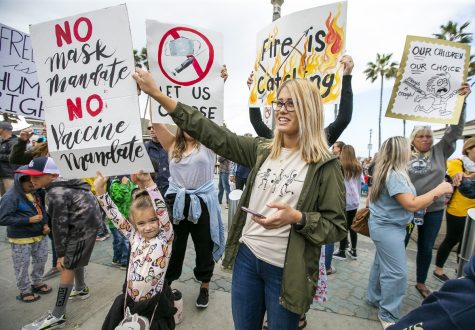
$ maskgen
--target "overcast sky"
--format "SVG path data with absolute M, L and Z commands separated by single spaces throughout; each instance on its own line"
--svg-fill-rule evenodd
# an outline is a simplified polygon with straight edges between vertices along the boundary
M 377 134 L 379 99 L 379 81 L 373 84 L 365 80 L 363 73 L 367 61 L 374 61 L 377 53 L 393 53 L 394 60 L 400 61 L 406 35 L 430 36 L 439 31 L 439 26 L 450 20 L 458 22 L 472 21 L 469 31 L 475 33 L 475 6 L 473 0 L 378 0 L 348 0 L 348 6 L 346 50 L 348 54 L 352 55 L 356 64 L 353 75 L 354 112 L 352 121 L 340 139 L 354 146 L 359 156 L 368 156 L 369 129 L 373 129 L 373 153 L 377 143 Z M 225 121 L 230 129 L 239 133 L 254 132 L 249 122 L 247 106 L 248 96 L 246 80 L 252 68 L 256 49 L 256 33 L 270 23 L 272 18 L 272 6 L 270 0 L 165 0 L 143 1 L 133 0 L 126 2 L 128 9 L 134 48 L 139 49 L 146 45 L 145 20 L 150 19 L 166 22 L 192 25 L 219 31 L 224 35 L 224 58 L 229 70 L 230 77 L 225 85 Z M 22 31 L 29 33 L 29 25 L 123 3 L 126 1 L 83 0 L 79 1 L 67 0 L 56 1 L 34 0 L 0 0 L 0 22 Z M 329 3 L 333 1 L 285 0 L 282 9 L 283 15 Z M 397 119 L 383 118 L 382 140 L 394 135 L 402 135 L 402 121 Z M 468 119 L 475 119 L 474 94 L 468 98 Z M 383 114 L 388 101 L 393 81 L 385 81 Z M 327 124 L 333 120 L 333 107 L 329 107 L 325 114 Z M 409 134 L 416 122 L 408 122 L 407 135 Z

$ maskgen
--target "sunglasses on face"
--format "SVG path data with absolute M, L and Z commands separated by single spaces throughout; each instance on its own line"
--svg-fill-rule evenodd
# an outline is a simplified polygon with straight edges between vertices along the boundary
M 431 139 L 432 137 L 432 135 L 417 135 L 416 138 L 418 138 L 423 139 L 421 138 Z

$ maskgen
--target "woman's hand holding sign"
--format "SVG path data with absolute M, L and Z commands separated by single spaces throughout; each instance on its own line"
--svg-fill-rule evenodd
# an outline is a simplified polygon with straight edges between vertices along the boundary
M 173 112 L 176 107 L 177 102 L 161 92 L 149 71 L 140 68 L 136 68 L 136 72 L 131 76 L 135 79 L 141 90 L 148 94 L 153 98 L 157 100 L 167 112 Z

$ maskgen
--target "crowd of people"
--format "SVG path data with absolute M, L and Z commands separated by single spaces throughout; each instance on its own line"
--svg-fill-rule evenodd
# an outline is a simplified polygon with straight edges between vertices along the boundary
M 44 278 L 60 274 L 56 301 L 53 310 L 22 328 L 26 330 L 48 329 L 66 325 L 66 306 L 69 299 L 86 299 L 91 295 L 84 275 L 96 241 L 112 233 L 113 256 L 112 263 L 126 270 L 122 292 L 112 303 L 101 329 L 127 327 L 132 315 L 152 329 L 173 329 L 182 317 L 181 293 L 171 287 L 181 276 L 190 234 L 196 254 L 194 276 L 200 284 L 195 305 L 201 309 L 208 308 L 210 283 L 217 262 L 232 270 L 231 310 L 235 329 L 312 329 L 305 316 L 313 301 L 326 299 L 326 276 L 337 273 L 331 259 L 358 259 L 358 234 L 350 228 L 360 203 L 362 180 L 369 190 L 366 203 L 370 211 L 368 224 L 375 255 L 368 282 L 367 303 L 376 308 L 383 328 L 398 329 L 429 321 L 432 313 L 462 288 L 473 287 L 474 257 L 467 266 L 467 281 L 454 283 L 444 272 L 444 265 L 452 248 L 460 242 L 468 209 L 475 206 L 475 199 L 457 188 L 475 179 L 475 137 L 464 142 L 463 156 L 447 161 L 455 150 L 455 141 L 461 137 L 465 121 L 465 104 L 458 124 L 449 126 L 441 140 L 434 144 L 431 126 L 416 126 L 409 139 L 397 136 L 386 140 L 373 160 L 361 162 L 357 159 L 354 147 L 338 139 L 351 121 L 353 110 L 351 75 L 354 66 L 351 56 L 345 55 L 341 60 L 343 71 L 340 110 L 334 122 L 324 128 L 322 99 L 316 84 L 302 79 L 288 79 L 281 85 L 272 104 L 275 122 L 274 131 L 264 125 L 259 108 L 249 108 L 249 117 L 258 137 L 237 135 L 209 120 L 193 108 L 163 94 L 149 72 L 138 68 L 133 76 L 141 90 L 158 102 L 179 127 L 174 133 L 166 125 L 149 122 L 150 140 L 145 146 L 154 166 L 155 173 L 138 172 L 109 178 L 98 172 L 95 178 L 65 180 L 48 152 L 46 137 L 31 146 L 33 131 L 27 128 L 15 136 L 10 122 L 0 122 L 0 176 L 1 180 L 0 225 L 6 226 L 20 302 L 33 303 L 54 289 L 45 283 Z M 406 247 L 414 226 L 418 229 L 416 289 L 425 300 L 421 313 L 412 313 L 401 319 L 401 309 L 407 286 Z M 426 282 L 432 259 L 432 251 L 445 211 L 448 234 L 438 250 L 433 276 L 446 284 L 439 295 L 430 292 Z M 243 192 L 226 241 L 221 211 L 229 204 L 230 182 Z M 459 318 L 441 321 L 459 327 L 469 321 L 465 313 L 475 311 L 473 303 L 471 308 L 459 312 Z M 53 266 L 45 272 L 50 236 Z M 465 99 L 470 93 L 470 87 L 465 83 L 458 92 Z M 219 161 L 218 192 L 214 185 L 215 165 Z M 422 213 L 422 221 L 414 224 L 414 212 Z M 221 76 L 226 80 L 227 74 L 225 66 Z

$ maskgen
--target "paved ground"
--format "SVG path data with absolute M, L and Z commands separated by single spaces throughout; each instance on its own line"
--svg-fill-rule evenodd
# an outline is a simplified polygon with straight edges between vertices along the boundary
M 364 303 L 369 273 L 374 255 L 374 246 L 369 238 L 358 235 L 358 260 L 333 261 L 333 266 L 337 267 L 337 274 L 329 276 L 329 301 L 324 303 L 314 303 L 308 315 L 309 323 L 308 329 L 321 329 L 325 328 L 361 330 L 382 329 L 377 319 L 377 311 Z M 87 272 L 87 282 L 91 290 L 91 297 L 83 301 L 71 301 L 68 305 L 68 320 L 67 329 L 99 329 L 112 301 L 119 292 L 126 272 L 112 266 L 112 238 L 102 242 L 97 242 Z M 222 270 L 220 264 L 216 265 L 215 274 L 211 283 L 210 304 L 207 310 L 201 311 L 196 310 L 194 303 L 199 290 L 199 284 L 193 279 L 193 271 L 195 254 L 191 240 L 188 247 L 183 273 L 180 279 L 173 285 L 183 292 L 185 305 L 185 321 L 176 329 L 233 329 L 230 305 L 230 292 L 231 274 Z M 17 294 L 11 261 L 10 248 L 5 235 L 6 231 L 4 227 L 0 227 L 0 283 L 1 297 L 0 304 L 1 330 L 20 329 L 22 325 L 31 321 L 53 306 L 56 295 L 58 277 L 46 282 L 54 287 L 53 293 L 32 304 L 25 304 L 14 299 Z M 407 250 L 408 284 L 403 309 L 403 315 L 420 304 L 422 299 L 414 287 L 415 283 L 415 245 L 412 241 Z M 453 271 L 456 267 L 455 255 L 451 254 L 446 266 L 448 277 L 456 277 Z M 436 290 L 442 285 L 429 274 L 427 285 L 430 289 Z M 223 218 L 227 228 L 227 210 L 223 208 Z M 428 274 L 432 273 L 432 266 Z

